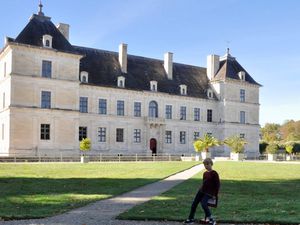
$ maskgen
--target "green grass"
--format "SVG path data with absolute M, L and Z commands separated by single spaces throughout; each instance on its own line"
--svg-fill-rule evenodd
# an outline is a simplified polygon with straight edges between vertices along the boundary
M 276 164 L 264 163 L 242 162 L 218 162 L 214 165 L 214 169 L 218 171 L 221 179 L 221 187 L 219 199 L 219 205 L 217 209 L 213 209 L 213 214 L 219 222 L 238 223 L 291 223 L 298 224 L 300 220 L 300 164 Z M 179 185 L 167 192 L 142 205 L 137 206 L 119 216 L 120 219 L 157 220 L 173 220 L 182 221 L 187 218 L 193 198 L 202 181 L 202 172 L 191 179 Z M 199 206 L 195 217 L 200 219 L 204 217 L 201 206 Z
M 91 163 L 87 164 L 71 163 L 54 163 L 32 164 L 0 164 L 0 218 L 4 219 L 39 218 L 54 215 L 86 204 L 95 201 L 111 197 L 131 190 L 144 185 L 161 179 L 197 164 L 193 162 L 154 162 L 152 163 Z

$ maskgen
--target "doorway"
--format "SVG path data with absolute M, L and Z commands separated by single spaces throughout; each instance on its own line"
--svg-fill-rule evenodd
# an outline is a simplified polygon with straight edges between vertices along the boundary
M 152 151 L 152 155 L 156 155 L 157 151 L 157 140 L 155 138 L 151 138 L 150 141 L 150 150 Z

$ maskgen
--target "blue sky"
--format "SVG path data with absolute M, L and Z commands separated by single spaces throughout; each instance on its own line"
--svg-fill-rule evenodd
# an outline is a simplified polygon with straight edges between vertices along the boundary
M 174 61 L 189 64 L 206 67 L 206 56 L 210 54 L 225 55 L 225 50 L 229 45 L 231 53 L 252 76 L 256 81 L 263 85 L 260 91 L 260 122 L 262 126 L 267 122 L 282 123 L 288 119 L 300 120 L 299 90 L 300 86 L 300 0 L 248 0 L 111 0 L 107 1 L 93 0 L 78 1 L 72 0 L 43 0 L 43 10 L 46 15 L 52 17 L 52 21 L 56 24 L 62 22 L 70 24 L 70 42 L 75 45 L 118 51 L 118 45 L 122 42 L 127 43 L 129 54 L 163 59 L 164 52 L 170 51 L 174 53 Z M 0 37 L 16 37 L 27 23 L 30 16 L 38 10 L 38 0 L 1 0 L 0 27 Z

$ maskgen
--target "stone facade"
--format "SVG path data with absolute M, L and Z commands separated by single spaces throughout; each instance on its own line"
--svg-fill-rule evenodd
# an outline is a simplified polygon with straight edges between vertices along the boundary
M 126 88 L 128 80 L 126 76 L 127 70 L 127 44 L 120 45 L 121 65 L 125 86 L 118 87 L 116 79 L 115 86 L 103 85 L 90 83 L 89 71 L 82 71 L 81 62 L 85 55 L 77 53 L 55 49 L 55 35 L 53 41 L 54 47 L 37 46 L 13 41 L 7 41 L 0 54 L 0 155 L 57 155 L 61 153 L 68 155 L 79 155 L 79 140 L 81 129 L 86 129 L 86 136 L 92 139 L 92 149 L 91 154 L 155 154 L 194 154 L 193 141 L 196 135 L 202 136 L 208 132 L 220 140 L 232 135 L 243 135 L 248 143 L 246 147 L 246 156 L 253 157 L 258 154 L 259 127 L 259 84 L 231 78 L 221 79 L 213 79 L 221 67 L 218 55 L 209 57 L 208 67 L 209 87 L 206 91 L 206 98 L 190 96 L 189 92 L 194 87 L 184 84 L 179 85 L 187 89 L 187 93 L 172 94 L 159 91 L 160 81 L 156 82 L 159 90 L 145 90 Z M 174 76 L 172 71 L 173 61 L 165 59 L 166 76 L 166 80 L 172 80 Z M 229 156 L 229 150 L 223 145 L 212 150 L 213 156 Z M 43 61 L 51 62 L 51 77 L 43 77 Z M 106 103 L 106 114 L 99 114 L 99 99 L 104 99 Z M 50 97 L 49 107 L 43 107 L 42 98 L 43 92 L 47 92 Z M 87 112 L 81 110 L 80 96 L 87 99 Z M 123 101 L 124 115 L 118 115 L 117 101 Z M 43 132 L 44 124 L 49 129 L 47 138 Z M 118 129 L 122 131 L 122 141 L 117 136 Z M 166 115 L 167 107 L 172 108 L 170 114 Z M 86 76 L 88 82 L 82 81 L 82 74 Z M 68 26 L 64 25 L 64 32 L 68 34 Z M 241 90 L 244 90 L 244 100 L 241 100 Z M 140 106 L 140 113 L 135 107 L 135 103 Z M 241 111 L 245 113 L 241 123 Z M 149 113 L 152 109 L 156 115 Z M 171 53 L 167 53 L 170 59 Z

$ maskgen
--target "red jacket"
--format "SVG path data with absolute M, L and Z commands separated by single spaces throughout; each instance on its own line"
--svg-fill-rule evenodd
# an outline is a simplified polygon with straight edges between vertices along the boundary
M 207 171 L 203 173 L 203 181 L 202 186 L 200 190 L 204 193 L 214 196 L 217 196 L 219 191 L 220 186 L 220 182 L 218 173 L 216 171 L 212 170 L 211 171 Z

